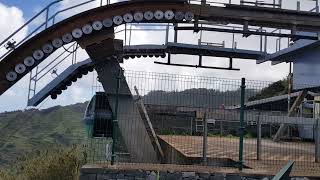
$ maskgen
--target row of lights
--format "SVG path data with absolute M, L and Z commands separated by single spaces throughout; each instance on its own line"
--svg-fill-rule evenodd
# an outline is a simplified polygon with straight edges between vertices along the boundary
M 164 11 L 158 10 L 154 12 L 152 11 L 130 13 L 127 13 L 122 16 L 119 15 L 112 18 L 107 18 L 102 21 L 95 21 L 92 23 L 84 25 L 82 28 L 76 28 L 70 33 L 65 34 L 61 38 L 57 38 L 48 43 L 44 45 L 39 49 L 35 50 L 32 55 L 25 58 L 23 62 L 16 65 L 13 71 L 8 72 L 6 75 L 6 79 L 10 82 L 17 80 L 19 74 L 24 74 L 27 68 L 34 66 L 36 61 L 39 61 L 50 55 L 54 50 L 59 48 L 66 44 L 67 44 L 73 41 L 73 39 L 80 39 L 83 35 L 87 35 L 91 34 L 94 30 L 97 31 L 101 30 L 103 27 L 107 28 L 111 28 L 111 27 L 120 25 L 124 23 L 138 22 L 142 22 L 144 20 L 150 21 L 155 20 L 178 21 L 177 22 L 185 20 L 188 21 L 192 21 L 195 15 L 191 12 L 187 12 L 185 13 L 180 11 L 174 12 L 171 10 Z
M 132 59 L 144 57 L 145 58 L 149 57 L 151 58 L 155 57 L 156 58 L 164 58 L 166 57 L 166 53 L 141 53 L 137 54 L 129 54 L 131 55 L 127 54 L 122 57 L 127 60 L 131 58 Z

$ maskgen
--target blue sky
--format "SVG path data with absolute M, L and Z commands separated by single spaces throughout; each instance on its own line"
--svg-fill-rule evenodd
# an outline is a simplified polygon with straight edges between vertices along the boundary
M 48 0 L 1 0 L 0 2 L 7 5 L 8 6 L 13 6 L 17 7 L 23 11 L 24 17 L 26 19 L 28 19 L 34 16 L 36 12 L 43 8 L 52 1 Z

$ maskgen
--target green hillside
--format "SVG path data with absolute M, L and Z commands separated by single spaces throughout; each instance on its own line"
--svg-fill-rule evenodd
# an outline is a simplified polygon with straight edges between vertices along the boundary
M 47 149 L 54 146 L 61 146 L 66 147 L 74 144 L 78 144 L 82 141 L 84 141 L 85 133 L 85 129 L 82 120 L 86 105 L 86 103 L 80 103 L 78 104 L 62 107 L 63 106 L 58 106 L 43 110 L 34 110 L 20 111 L 1 113 L 0 118 L 0 166 L 12 164 L 17 158 L 28 153 L 43 149 Z

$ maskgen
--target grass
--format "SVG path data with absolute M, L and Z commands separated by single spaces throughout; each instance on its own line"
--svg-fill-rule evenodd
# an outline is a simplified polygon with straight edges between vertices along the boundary
M 0 167 L 9 166 L 19 157 L 27 153 L 30 153 L 39 150 L 41 151 L 55 146 L 70 147 L 75 144 L 83 144 L 86 136 L 84 123 L 82 121 L 86 105 L 86 103 L 80 103 L 78 104 L 62 107 L 58 106 L 42 110 L 32 110 L 3 113 L 0 114 Z
M 79 173 L 80 167 L 86 163 L 86 153 L 84 148 L 80 146 L 74 146 L 70 148 L 63 148 L 63 147 L 51 149 L 46 151 L 39 152 L 31 155 L 25 156 L 20 158 L 18 163 L 13 166 L 9 168 L 0 170 L 0 180 L 63 180 L 77 180 L 79 177 Z

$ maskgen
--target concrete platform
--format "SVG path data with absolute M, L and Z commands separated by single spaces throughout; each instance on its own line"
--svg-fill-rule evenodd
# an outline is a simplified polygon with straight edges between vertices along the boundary
M 253 139 L 245 139 L 244 146 L 245 146 L 244 155 L 245 166 L 249 167 L 250 172 L 259 173 L 263 172 L 268 175 L 274 175 L 290 160 L 296 161 L 292 173 L 296 176 L 313 176 L 320 177 L 320 163 L 315 163 L 315 159 L 314 154 L 315 150 L 314 143 L 292 142 L 274 142 L 268 139 L 262 139 L 261 156 L 261 160 L 257 160 L 256 139 L 252 138 Z M 235 162 L 238 162 L 238 155 L 239 139 L 234 137 L 226 138 L 228 137 L 208 137 L 208 146 L 207 155 L 208 159 L 229 159 Z M 164 141 L 181 154 L 187 158 L 202 158 L 202 137 L 198 136 L 177 136 L 167 135 L 165 136 L 158 136 Z

